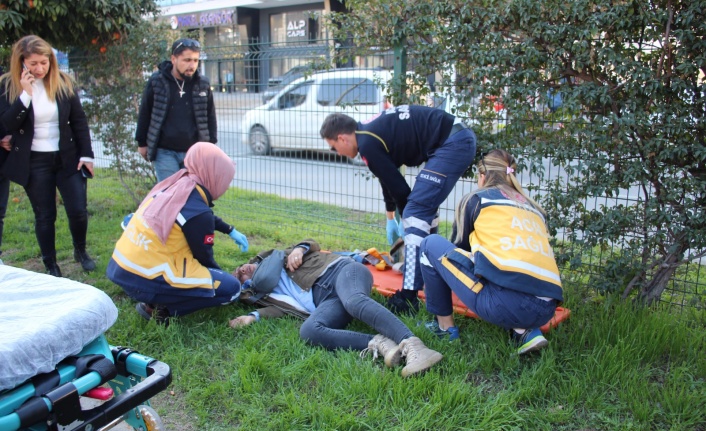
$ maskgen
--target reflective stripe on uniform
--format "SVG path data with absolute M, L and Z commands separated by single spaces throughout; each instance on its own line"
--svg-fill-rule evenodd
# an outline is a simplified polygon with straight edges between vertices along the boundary
M 173 273 L 169 264 L 165 263 L 160 264 L 151 268 L 147 268 L 139 265 L 133 262 L 123 255 L 119 250 L 115 249 L 113 253 L 113 257 L 123 268 L 132 270 L 133 273 L 144 276 L 146 278 L 151 279 L 163 273 L 171 282 L 176 283 L 193 286 L 212 286 L 213 283 L 211 278 L 202 278 L 180 277 L 177 276 Z
M 559 274 L 549 269 L 534 265 L 522 260 L 512 259 L 505 259 L 501 258 L 486 248 L 479 245 L 472 246 L 472 253 L 479 252 L 488 259 L 494 261 L 495 265 L 505 271 L 517 271 L 541 279 L 549 281 L 561 287 L 561 280 Z
M 470 289 L 477 294 L 482 290 L 484 286 L 480 281 L 476 282 L 467 275 L 460 270 L 444 255 L 441 259 L 442 265 L 454 276 L 466 286 Z

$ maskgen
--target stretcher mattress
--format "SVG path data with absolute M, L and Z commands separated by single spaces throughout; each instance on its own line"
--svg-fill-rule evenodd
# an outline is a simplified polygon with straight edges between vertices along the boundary
M 0 265 L 0 390 L 12 388 L 38 374 L 52 371 L 59 362 L 69 356 L 78 354 L 84 346 L 105 332 L 117 319 L 118 311 L 110 298 L 103 292 L 91 286 L 65 278 L 60 278 L 3 265 Z

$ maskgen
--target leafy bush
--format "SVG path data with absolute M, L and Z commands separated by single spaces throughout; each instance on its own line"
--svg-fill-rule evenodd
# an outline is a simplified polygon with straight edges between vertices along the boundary
M 599 284 L 623 290 L 625 298 L 637 290 L 639 299 L 649 303 L 658 299 L 678 267 L 706 255 L 706 137 L 706 86 L 704 82 L 706 42 L 706 0 L 679 0 L 648 3 L 574 0 L 446 1 L 395 2 L 388 0 L 351 0 L 345 3 L 351 13 L 333 15 L 341 38 L 352 37 L 358 45 L 390 49 L 403 46 L 415 60 L 415 72 L 423 76 L 435 72 L 442 75 L 441 85 L 455 88 L 461 102 L 458 114 L 477 119 L 480 148 L 503 147 L 519 155 L 542 184 L 549 184 L 541 200 L 550 215 L 550 230 L 567 232 L 567 248 L 557 252 L 568 262 L 581 261 L 581 254 L 597 246 L 618 250 L 610 271 L 631 276 Z M 500 99 L 508 113 L 507 126 L 493 134 L 483 102 Z M 549 157 L 564 174 L 545 183 L 541 161 Z M 562 105 L 554 113 L 545 108 L 558 92 L 562 98 Z M 599 197 L 607 203 L 590 207 Z
M 93 40 L 110 41 L 115 33 L 120 34 L 143 22 L 143 17 L 156 13 L 157 7 L 154 0 L 75 0 L 71 1 L 59 0 L 4 0 L 0 6 L 0 39 L 12 43 L 24 36 L 32 34 L 42 37 L 56 48 L 62 50 L 70 48 L 89 46 Z
M 83 105 L 89 118 L 95 140 L 102 143 L 104 152 L 118 176 L 121 183 L 128 192 L 136 205 L 140 202 L 148 188 L 156 182 L 153 167 L 139 155 L 134 137 L 137 117 L 142 94 L 146 80 L 156 68 L 161 60 L 169 58 L 168 46 L 169 32 L 163 27 L 151 22 L 145 21 L 107 46 L 97 43 L 91 48 L 72 58 L 72 68 L 77 63 L 88 98 Z

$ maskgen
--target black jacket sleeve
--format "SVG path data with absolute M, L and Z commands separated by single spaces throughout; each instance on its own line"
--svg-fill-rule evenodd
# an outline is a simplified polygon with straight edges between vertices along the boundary
M 386 152 L 374 146 L 369 146 L 365 150 L 365 154 L 360 153 L 367 161 L 370 170 L 379 180 L 382 187 L 383 195 L 387 211 L 394 211 L 395 206 L 402 215 L 411 190 L 404 177 Z
M 212 143 L 217 144 L 217 122 L 215 104 L 213 98 L 213 93 L 209 91 L 208 102 L 208 108 L 207 106 L 208 114 L 208 122 L 209 136 Z
M 87 157 L 94 158 L 94 153 L 92 149 L 90 130 L 87 117 L 81 104 L 79 95 L 75 94 L 69 98 L 70 113 L 69 114 L 69 121 L 78 157 Z
M 31 109 L 31 103 L 29 108 L 24 106 L 19 97 L 13 101 L 9 101 L 5 92 L 0 97 L 0 120 L 8 133 L 11 133 L 19 130 L 22 125 L 25 121 Z
M 391 193 L 382 183 L 380 183 L 383 195 L 385 206 L 386 211 L 394 212 L 396 208 L 396 205 Z
M 193 255 L 201 264 L 209 268 L 217 269 L 221 269 L 215 260 L 213 250 L 215 221 L 212 213 L 205 212 L 190 219 L 181 227 Z
M 220 217 L 216 216 L 214 216 L 215 223 L 214 230 L 225 234 L 229 234 L 234 227 L 223 221 Z
M 147 83 L 143 92 L 140 106 L 138 116 L 135 135 L 135 138 L 138 143 L 138 146 L 142 147 L 147 146 L 147 135 L 151 119 L 151 115 L 153 107 L 153 102 L 154 96 L 151 78 Z

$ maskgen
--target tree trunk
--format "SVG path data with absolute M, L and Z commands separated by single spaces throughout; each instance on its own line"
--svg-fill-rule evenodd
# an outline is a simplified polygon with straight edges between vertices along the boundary
M 678 260 L 676 254 L 669 254 L 650 280 L 644 285 L 636 299 L 639 302 L 648 305 L 652 304 L 660 299 L 662 294 L 678 266 Z

